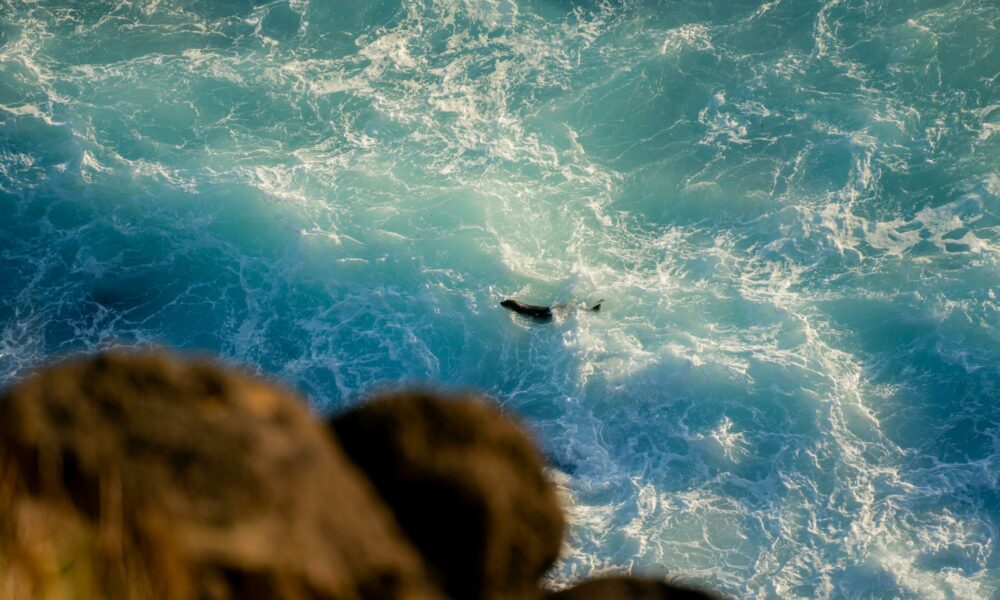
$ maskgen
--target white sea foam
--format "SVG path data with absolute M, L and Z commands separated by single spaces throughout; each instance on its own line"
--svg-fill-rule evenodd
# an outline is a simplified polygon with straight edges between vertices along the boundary
M 385 382 L 439 381 L 482 389 L 527 420 L 551 456 L 572 527 L 552 585 L 599 572 L 672 572 L 742 597 L 991 597 L 996 589 L 997 414 L 990 400 L 997 380 L 996 225 L 995 104 L 985 66 L 956 64 L 950 50 L 997 17 L 989 2 L 969 0 L 952 11 L 903 12 L 835 0 L 818 8 L 778 0 L 740 9 L 689 4 L 669 15 L 633 1 L 560 9 L 499 0 L 445 0 L 366 8 L 374 21 L 358 24 L 323 3 L 295 0 L 289 37 L 269 37 L 264 24 L 283 2 L 202 15 L 191 6 L 163 0 L 142 6 L 47 13 L 40 5 L 0 3 L 22 31 L 0 41 L 4 120 L 0 189 L 15 208 L 0 233 L 7 287 L 0 308 L 0 377 L 9 382 L 53 352 L 97 348 L 113 339 L 207 347 L 293 382 L 323 408 L 337 408 Z M 496 308 L 506 296 L 540 302 L 607 300 L 600 313 L 571 312 L 542 327 Z M 120 22 L 116 48 L 100 43 Z M 148 39 L 181 41 L 142 51 Z M 976 67 L 979 84 L 956 79 Z

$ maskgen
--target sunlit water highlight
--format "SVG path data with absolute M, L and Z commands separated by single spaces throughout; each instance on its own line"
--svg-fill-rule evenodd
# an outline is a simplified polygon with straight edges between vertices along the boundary
M 0 383 L 10 383 L 50 356 L 117 344 L 163 343 L 218 353 L 290 382 L 322 410 L 344 406 L 386 382 L 438 382 L 483 390 L 531 424 L 551 458 L 575 523 L 552 584 L 606 571 L 667 572 L 746 598 L 987 598 L 999 594 L 1000 366 L 1000 7 L 995 0 L 702 0 L 591 2 L 564 0 L 256 0 L 54 1 L 0 0 Z M 573 313 L 538 327 L 497 307 L 509 295 L 532 303 L 607 299 L 601 314 Z

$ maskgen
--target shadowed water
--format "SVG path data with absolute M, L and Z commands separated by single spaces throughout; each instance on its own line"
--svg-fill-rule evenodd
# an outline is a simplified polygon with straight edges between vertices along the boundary
M 428 381 L 483 390 L 528 421 L 551 456 L 575 523 L 553 583 L 604 571 L 668 572 L 746 598 L 987 598 L 999 593 L 1000 367 L 1000 7 L 994 0 L 610 1 L 530 0 L 0 1 L 0 383 L 13 381 L 50 356 L 119 344 L 161 343 L 214 352 L 295 384 L 321 410 L 338 408 L 387 383 Z M 498 307 L 507 296 L 534 304 L 606 300 L 600 313 L 571 312 L 544 326 L 526 321 Z

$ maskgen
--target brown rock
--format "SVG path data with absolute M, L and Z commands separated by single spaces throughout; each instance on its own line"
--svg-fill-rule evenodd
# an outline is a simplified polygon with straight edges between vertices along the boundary
M 271 385 L 200 362 L 161 355 L 113 352 L 50 367 L 0 397 L 0 594 L 10 597 L 89 597 L 80 589 L 90 589 L 93 597 L 232 598 L 429 599 L 442 598 L 424 576 L 422 562 L 375 493 L 296 397 Z
M 547 595 L 545 600 L 715 600 L 715 596 L 696 590 L 677 586 L 663 581 L 622 576 L 616 576 L 590 580 L 574 587 Z
M 368 475 L 446 592 L 454 599 L 523 599 L 538 596 L 538 579 L 556 558 L 562 541 L 563 519 L 555 492 L 543 472 L 541 458 L 527 434 L 490 405 L 472 398 L 444 397 L 418 392 L 384 396 L 333 419 L 330 424 L 346 453 Z

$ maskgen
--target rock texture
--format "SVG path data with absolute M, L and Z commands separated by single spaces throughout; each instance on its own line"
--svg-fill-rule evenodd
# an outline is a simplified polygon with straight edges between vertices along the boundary
M 715 597 L 697 590 L 684 588 L 656 580 L 619 576 L 595 579 L 565 590 L 547 595 L 545 600 L 714 600 Z
M 93 597 L 235 598 L 434 599 L 442 597 L 425 577 L 421 559 L 399 531 L 389 511 L 298 398 L 274 386 L 197 361 L 176 359 L 163 354 L 130 354 L 115 352 L 54 366 L 0 397 L 0 522 L 4 597 L 89 597 L 79 589 L 89 588 Z M 62 587 L 75 593 L 59 596 Z
M 437 581 L 453 599 L 528 599 L 539 595 L 539 577 L 554 563 L 561 545 L 564 523 L 554 488 L 546 478 L 538 451 L 520 428 L 490 405 L 467 397 L 442 397 L 426 393 L 401 393 L 378 398 L 329 422 L 347 455 L 369 476 L 385 502 L 391 507 L 403 529 L 423 555 Z
M 0 396 L 0 599 L 93 600 L 150 599 L 191 600 L 269 599 L 312 600 L 564 600 L 707 599 L 708 595 L 655 581 L 616 577 L 591 581 L 557 593 L 544 592 L 539 579 L 557 558 L 565 526 L 553 485 L 545 478 L 541 456 L 521 427 L 478 399 L 416 392 L 386 395 L 323 423 L 311 416 L 300 399 L 276 386 L 205 362 L 156 353 L 113 352 L 53 365 Z

